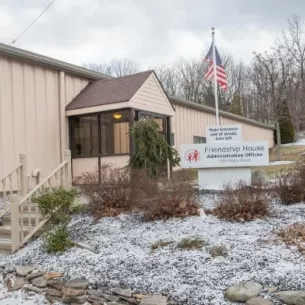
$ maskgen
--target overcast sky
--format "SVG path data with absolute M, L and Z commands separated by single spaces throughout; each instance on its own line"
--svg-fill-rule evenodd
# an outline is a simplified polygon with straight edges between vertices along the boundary
M 15 46 L 39 53 L 79 65 L 90 62 L 102 63 L 119 58 L 129 58 L 138 62 L 142 69 L 152 68 L 161 64 L 169 63 L 180 57 L 199 57 L 211 43 L 211 27 L 216 26 L 216 44 L 220 53 L 228 52 L 234 55 L 236 59 L 242 59 L 247 62 L 251 59 L 253 50 L 260 52 L 270 48 L 277 35 L 286 24 L 288 17 L 297 14 L 305 20 L 305 0 L 299 0 L 199 0 L 57 0 L 52 7 L 16 42 Z M 0 42 L 9 44 L 52 0 L 0 0 Z

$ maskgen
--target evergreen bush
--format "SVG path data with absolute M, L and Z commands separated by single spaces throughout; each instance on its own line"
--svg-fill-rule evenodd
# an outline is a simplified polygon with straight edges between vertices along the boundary
M 37 204 L 39 208 L 41 214 L 45 217 L 49 217 L 47 229 L 44 235 L 44 244 L 46 251 L 52 253 L 63 252 L 72 246 L 73 242 L 70 240 L 67 226 L 71 218 L 72 206 L 77 192 L 73 189 L 69 190 L 62 188 L 45 189 L 39 195 L 32 198 L 32 202 Z
M 290 143 L 294 142 L 295 138 L 295 131 L 294 126 L 292 122 L 287 102 L 288 101 L 284 100 L 280 103 L 279 114 L 279 123 L 281 139 L 281 143 L 284 144 Z
M 151 177 L 156 177 L 161 175 L 165 173 L 168 159 L 171 167 L 179 165 L 180 159 L 177 150 L 176 150 L 168 144 L 163 134 L 160 132 L 158 124 L 151 118 L 142 118 L 134 124 L 131 130 L 131 135 L 133 136 L 135 149 L 130 159 L 130 167 L 134 169 L 144 169 L 147 175 Z

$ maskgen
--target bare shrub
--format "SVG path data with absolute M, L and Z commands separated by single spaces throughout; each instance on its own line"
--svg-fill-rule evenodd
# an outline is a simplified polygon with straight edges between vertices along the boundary
M 159 241 L 155 243 L 151 246 L 152 251 L 154 251 L 160 248 L 166 247 L 167 246 L 173 243 L 172 241 Z
M 174 217 L 185 217 L 195 215 L 199 215 L 199 207 L 197 203 L 197 193 L 191 180 L 187 174 L 178 175 L 170 180 L 166 179 L 156 180 L 151 179 L 143 175 L 140 179 L 134 180 L 136 184 L 134 187 L 135 196 L 137 205 L 138 208 L 143 211 L 145 219 L 149 220 L 166 219 Z
M 212 257 L 223 256 L 227 256 L 228 252 L 228 251 L 225 245 L 215 245 L 217 246 L 213 246 L 210 250 L 210 253 Z
M 203 240 L 199 238 L 185 238 L 181 240 L 178 245 L 179 248 L 184 250 L 188 250 L 201 249 L 205 244 Z
M 277 233 L 278 238 L 286 244 L 289 245 L 297 246 L 299 252 L 304 252 L 305 250 L 305 223 L 296 223 L 280 229 Z
M 218 205 L 216 208 L 206 211 L 207 214 L 211 214 L 217 217 L 228 221 L 232 221 L 241 222 L 250 221 L 261 218 L 268 217 L 271 211 L 268 202 L 267 194 L 260 189 L 247 186 L 244 182 L 240 182 L 235 185 L 227 185 L 224 190 L 220 195 L 218 200 Z
M 173 217 L 184 217 L 192 215 L 199 215 L 197 200 L 197 191 L 195 190 L 189 175 L 181 173 L 171 180 L 165 179 L 154 179 L 147 176 L 144 170 L 138 170 L 114 169 L 109 165 L 103 165 L 101 178 L 97 172 L 89 172 L 85 173 L 76 179 L 75 182 L 81 189 L 84 194 L 89 197 L 90 201 L 88 210 L 96 220 L 102 217 L 109 216 L 115 216 L 122 213 L 134 210 L 138 210 L 142 211 L 146 220 L 166 219 Z
M 304 189 L 305 181 L 305 165 L 298 165 L 291 173 L 287 174 L 282 174 L 279 179 L 278 184 L 275 190 L 277 196 L 282 204 L 289 205 L 302 202 L 305 200 L 305 187 Z
M 109 216 L 116 216 L 121 213 L 129 211 L 132 209 L 132 205 L 130 181 L 130 176 L 127 170 L 123 169 L 115 169 L 109 164 L 104 164 L 101 169 L 101 173 L 100 177 L 98 171 L 94 172 L 87 172 L 76 178 L 75 182 L 81 189 L 85 196 L 87 196 L 90 200 L 88 208 L 89 213 L 97 220 L 102 217 Z

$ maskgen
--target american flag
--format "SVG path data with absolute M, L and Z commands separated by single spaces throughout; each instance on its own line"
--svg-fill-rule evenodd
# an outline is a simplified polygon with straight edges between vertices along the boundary
M 222 64 L 221 58 L 215 45 L 216 61 L 216 78 L 217 82 L 223 90 L 227 90 L 227 78 L 225 70 Z M 205 61 L 209 63 L 208 69 L 205 75 L 205 78 L 210 81 L 214 79 L 214 74 L 213 55 L 213 44 L 212 44 L 208 53 L 205 58 Z

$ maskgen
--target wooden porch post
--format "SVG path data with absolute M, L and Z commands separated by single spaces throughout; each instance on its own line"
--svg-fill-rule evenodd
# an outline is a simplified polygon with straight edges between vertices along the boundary
M 65 154 L 65 160 L 67 161 L 65 173 L 65 187 L 67 188 L 71 188 L 72 186 L 72 179 L 71 158 L 71 151 L 69 150 L 65 150 L 64 156 Z
M 12 252 L 14 252 L 19 248 L 20 244 L 20 236 L 19 217 L 20 219 L 19 210 L 19 196 L 15 194 L 14 194 L 10 196 L 11 206 L 11 238 Z
M 23 196 L 27 193 L 28 189 L 27 180 L 27 164 L 26 155 L 24 154 L 20 154 L 20 162 L 22 166 L 21 167 L 20 173 L 21 191 L 21 196 Z

